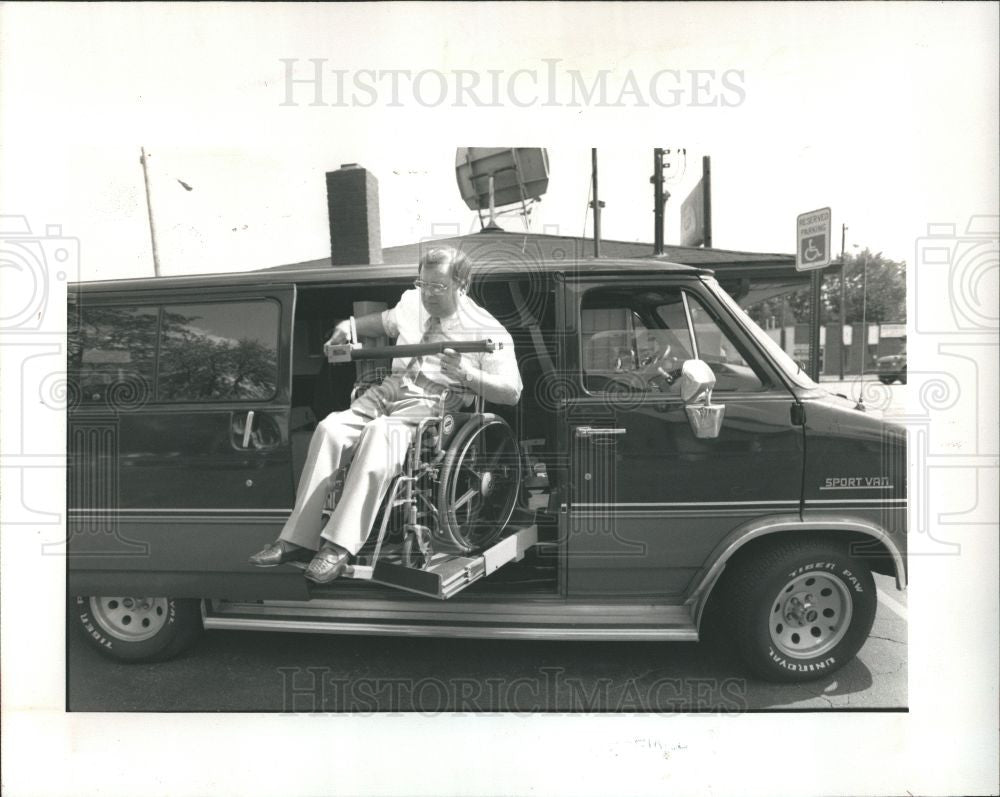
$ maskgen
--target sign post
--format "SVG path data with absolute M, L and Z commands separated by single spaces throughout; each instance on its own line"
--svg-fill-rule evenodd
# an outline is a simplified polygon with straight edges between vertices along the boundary
M 796 228 L 796 271 L 812 271 L 811 288 L 810 357 L 809 368 L 810 376 L 815 382 L 819 380 L 820 320 L 821 308 L 821 269 L 831 264 L 831 209 L 828 207 L 801 214 L 797 217 Z

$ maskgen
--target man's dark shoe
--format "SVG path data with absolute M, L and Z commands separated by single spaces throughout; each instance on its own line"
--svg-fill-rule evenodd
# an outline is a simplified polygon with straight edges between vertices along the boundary
M 348 563 L 351 554 L 340 546 L 330 542 L 324 542 L 322 546 L 307 567 L 304 574 L 306 579 L 318 584 L 327 584 L 333 581 L 342 574 Z
M 280 539 L 268 545 L 263 549 L 249 558 L 250 564 L 259 567 L 271 567 L 292 561 L 305 561 L 312 557 L 313 551 L 307 548 Z

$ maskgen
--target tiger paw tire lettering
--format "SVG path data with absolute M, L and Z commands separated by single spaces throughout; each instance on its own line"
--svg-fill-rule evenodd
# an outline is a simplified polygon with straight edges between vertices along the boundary
M 193 599 L 178 599 L 162 597 L 102 596 L 76 596 L 69 600 L 69 615 L 90 645 L 106 656 L 124 662 L 162 661 L 174 657 L 193 644 L 202 630 L 200 601 Z

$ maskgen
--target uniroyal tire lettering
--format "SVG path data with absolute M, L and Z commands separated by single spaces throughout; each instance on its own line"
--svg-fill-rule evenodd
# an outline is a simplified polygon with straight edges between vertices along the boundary
M 826 670 L 837 666 L 837 662 L 836 657 L 828 657 L 823 660 L 810 663 L 802 663 L 789 661 L 775 652 L 773 648 L 769 648 L 769 654 L 772 661 L 780 667 L 787 670 L 797 672 L 814 672 Z

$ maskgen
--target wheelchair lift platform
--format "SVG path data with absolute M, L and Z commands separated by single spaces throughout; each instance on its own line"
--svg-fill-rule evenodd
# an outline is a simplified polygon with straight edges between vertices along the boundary
M 538 525 L 531 525 L 519 529 L 481 552 L 470 554 L 460 554 L 444 552 L 434 553 L 423 568 L 409 567 L 402 563 L 402 557 L 394 546 L 385 546 L 377 562 L 371 565 L 371 557 L 360 554 L 355 563 L 347 566 L 341 578 L 370 581 L 422 595 L 444 600 L 454 596 L 472 584 L 511 562 L 520 561 L 527 550 L 538 543 Z M 305 569 L 306 563 L 297 562 L 289 564 Z

